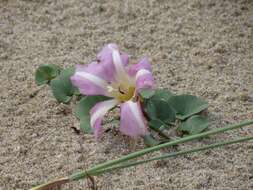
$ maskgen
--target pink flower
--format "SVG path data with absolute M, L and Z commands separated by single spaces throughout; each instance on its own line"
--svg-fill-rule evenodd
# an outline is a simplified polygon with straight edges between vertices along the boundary
M 87 65 L 77 65 L 75 73 L 71 78 L 72 83 L 77 87 L 83 95 L 103 95 L 113 98 L 109 100 L 97 103 L 90 111 L 91 117 L 90 123 L 96 138 L 100 137 L 103 131 L 101 124 L 103 118 L 106 113 L 117 105 L 120 105 L 121 111 L 120 131 L 124 134 L 133 137 L 143 136 L 148 134 L 146 120 L 142 112 L 138 96 L 138 92 L 142 89 L 154 88 L 154 80 L 151 73 L 151 66 L 147 58 L 143 58 L 138 64 L 128 65 L 129 59 L 128 55 L 120 52 L 116 44 L 107 44 L 97 56 L 97 62 L 93 62 Z

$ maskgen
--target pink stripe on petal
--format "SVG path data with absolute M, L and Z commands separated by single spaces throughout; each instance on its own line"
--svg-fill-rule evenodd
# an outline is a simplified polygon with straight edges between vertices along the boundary
M 153 88 L 154 86 L 154 79 L 150 71 L 149 71 L 145 69 L 142 69 L 138 71 L 135 77 L 136 77 L 136 87 L 138 92 L 140 89 L 144 89 Z
M 97 62 L 92 62 L 92 63 L 84 65 L 76 65 L 76 72 L 80 71 L 89 73 L 97 76 L 109 82 L 110 82 L 112 77 L 111 77 L 113 73 L 109 66 L 105 65 L 106 64 L 101 64 Z
M 118 49 L 118 46 L 115 44 L 112 43 L 105 45 L 102 49 L 98 54 L 97 57 L 100 61 L 104 61 L 108 59 L 112 59 L 111 55 L 112 53 L 112 48 L 114 49 Z
M 90 124 L 93 130 L 95 137 L 98 138 L 101 136 L 103 130 L 101 124 L 102 120 L 104 116 L 107 112 L 118 104 L 118 101 L 115 99 L 111 99 L 113 100 L 109 100 L 97 103 L 91 110 L 90 113 Z
M 112 43 L 105 45 L 99 53 L 98 52 L 97 58 L 100 62 L 105 63 L 103 62 L 107 63 L 111 63 L 111 65 L 113 60 L 112 58 L 112 54 L 113 50 L 115 50 L 119 51 L 119 49 L 117 45 L 113 43 Z M 128 64 L 129 58 L 128 54 L 120 52 L 121 58 L 124 65 L 125 67 Z
M 98 118 L 92 127 L 93 132 L 96 139 L 98 139 L 102 136 L 103 132 L 103 129 L 101 125 L 102 121 L 103 120 L 99 118 L 99 120 Z
M 150 63 L 146 57 L 143 58 L 136 64 L 131 65 L 128 71 L 129 75 L 133 76 L 136 75 L 137 72 L 142 69 L 145 69 L 151 72 L 152 68 L 151 69 L 151 65 Z
M 112 57 L 112 51 L 108 46 L 107 44 L 106 46 L 104 46 L 100 52 L 99 52 L 97 56 L 97 60 L 98 60 L 100 64 L 104 65 L 104 66 L 108 72 L 109 74 L 110 72 L 110 80 L 111 82 L 114 78 L 115 69 L 113 64 Z M 115 44 L 110 44 L 114 47 L 117 48 L 117 45 Z
M 139 103 L 138 102 L 128 101 L 126 102 L 121 104 L 121 114 L 120 127 L 120 131 L 124 134 L 133 137 L 143 136 L 147 134 L 148 134 L 147 126 L 146 125 L 146 121 L 143 114 Z
M 115 51 L 119 52 L 119 56 L 121 60 L 121 64 L 123 64 L 123 67 L 127 66 L 129 61 L 129 57 L 126 53 L 122 53 L 120 52 L 118 47 L 116 44 L 110 43 L 103 47 L 101 51 L 98 53 L 97 58 L 100 64 L 103 64 L 106 69 L 110 75 L 109 74 L 110 78 L 111 76 L 110 81 L 114 81 L 114 80 L 116 73 L 117 68 L 115 66 L 113 58 L 113 52 Z
M 129 55 L 125 53 L 121 53 L 121 57 L 123 65 L 126 67 L 128 65 L 129 61 Z
M 72 84 L 78 88 L 81 94 L 86 95 L 103 95 L 107 96 L 108 95 L 107 88 L 108 85 L 106 81 L 96 76 L 89 73 L 83 72 L 75 72 L 73 76 L 70 77 Z

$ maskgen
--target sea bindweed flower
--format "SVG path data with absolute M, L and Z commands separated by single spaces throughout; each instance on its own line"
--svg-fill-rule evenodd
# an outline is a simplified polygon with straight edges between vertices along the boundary
M 133 137 L 144 136 L 148 134 L 147 126 L 147 122 L 142 111 L 138 94 L 140 90 L 153 88 L 154 84 L 154 80 L 151 71 L 151 66 L 147 58 L 143 58 L 136 64 L 129 65 L 129 57 L 127 54 L 120 52 L 118 46 L 115 44 L 108 44 L 101 50 L 97 56 L 97 60 L 87 65 L 77 65 L 74 75 L 71 78 L 72 83 L 78 88 L 81 94 L 86 95 L 102 95 L 111 97 L 111 99 L 97 103 L 91 110 L 90 113 L 91 118 L 90 123 L 96 138 L 100 137 L 103 131 L 101 124 L 103 118 L 108 111 L 119 105 L 120 107 L 120 131 L 124 134 Z

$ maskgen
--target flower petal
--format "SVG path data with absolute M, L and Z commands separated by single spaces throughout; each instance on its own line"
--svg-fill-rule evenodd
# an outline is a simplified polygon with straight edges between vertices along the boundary
M 146 125 L 146 121 L 143 114 L 139 103 L 138 102 L 128 101 L 126 102 L 121 104 L 121 114 L 120 127 L 120 131 L 124 134 L 133 137 L 143 136 L 147 134 L 148 134 L 147 126 Z
M 115 72 L 116 76 L 116 79 L 120 82 L 124 82 L 129 81 L 129 78 L 123 63 L 122 60 L 122 59 L 118 50 L 116 49 L 112 49 L 112 55 L 113 63 L 115 68 L 116 74 Z
M 110 82 L 111 76 L 112 74 L 111 69 L 104 64 L 101 64 L 97 62 L 91 62 L 90 64 L 84 65 L 78 64 L 80 65 L 76 65 L 76 71 L 79 72 L 86 72 L 97 76 L 109 82 Z
M 123 65 L 126 67 L 128 65 L 129 61 L 129 55 L 125 53 L 121 53 L 121 57 Z
M 113 49 L 120 51 L 119 50 L 119 49 L 117 45 L 113 43 L 108 43 L 110 44 L 105 45 L 99 53 L 98 52 L 97 58 L 100 62 L 105 63 L 112 64 L 113 59 L 112 58 L 112 53 Z M 119 53 L 121 54 L 122 63 L 123 63 L 125 67 L 127 65 L 129 60 L 129 56 L 125 53 L 121 53 L 123 52 Z
M 96 63 L 92 63 L 88 65 L 77 65 L 76 70 L 73 76 L 70 77 L 72 84 L 78 88 L 81 94 L 88 95 L 108 95 L 107 90 L 108 86 L 108 82 L 103 78 L 106 78 L 106 73 L 104 73 L 103 69 L 101 66 Z
M 126 70 L 123 68 L 127 66 L 129 61 L 129 57 L 128 55 L 124 53 L 120 53 L 118 46 L 115 44 L 111 43 L 111 44 L 106 45 L 99 53 L 97 57 L 99 63 L 103 64 L 106 69 L 110 75 L 110 81 L 114 81 L 118 79 L 120 74 L 118 73 L 125 73 L 125 71 Z M 125 76 L 125 74 L 122 75 Z
M 145 57 L 143 58 L 136 64 L 131 65 L 128 71 L 129 75 L 134 76 L 135 76 L 138 71 L 142 69 L 145 69 L 151 72 L 152 70 L 150 62 L 149 63 L 148 58 Z
M 111 99 L 113 100 L 109 100 L 97 103 L 91 110 L 90 113 L 91 117 L 90 122 L 90 124 L 93 130 L 94 134 L 96 138 L 96 139 L 100 137 L 103 131 L 101 124 L 102 120 L 102 119 L 107 112 L 118 104 L 118 101 L 115 99 Z
M 141 89 L 153 88 L 154 86 L 154 79 L 151 72 L 150 71 L 145 69 L 142 69 L 138 71 L 135 77 L 136 83 L 136 88 L 138 92 Z
M 100 62 L 104 62 L 108 63 L 106 62 L 112 63 L 112 51 L 111 47 L 112 48 L 118 49 L 118 46 L 115 44 L 111 43 L 106 45 L 105 45 L 99 53 L 98 52 L 97 58 L 99 61 Z

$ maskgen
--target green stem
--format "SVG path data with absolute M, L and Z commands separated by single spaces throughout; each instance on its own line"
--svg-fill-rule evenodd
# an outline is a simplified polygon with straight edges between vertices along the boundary
M 100 164 L 97 165 L 86 171 L 82 171 L 74 174 L 69 177 L 70 180 L 78 180 L 83 178 L 87 176 L 87 173 L 90 174 L 95 171 L 96 171 L 107 168 L 125 161 L 139 157 L 148 153 L 156 151 L 161 149 L 164 148 L 182 143 L 201 138 L 230 130 L 236 129 L 244 126 L 253 124 L 253 120 L 248 120 L 250 121 L 244 121 L 238 124 L 231 125 L 221 128 L 216 129 L 198 134 L 189 136 L 182 138 L 169 142 L 152 147 L 141 150 L 113 160 Z
M 193 153 L 209 149 L 216 148 L 223 146 L 237 143 L 246 141 L 253 140 L 253 136 L 249 136 L 251 137 L 245 137 L 229 141 L 225 142 L 216 143 L 209 145 L 201 147 L 195 148 L 188 150 L 184 150 L 161 155 L 161 156 L 154 157 L 144 160 L 134 162 L 126 163 L 121 165 L 113 166 L 109 168 L 104 169 L 97 171 L 91 174 L 94 175 L 99 175 L 108 172 L 113 171 L 111 170 L 121 169 L 134 166 L 152 161 L 165 159 L 167 158 L 174 157 L 191 153 Z

